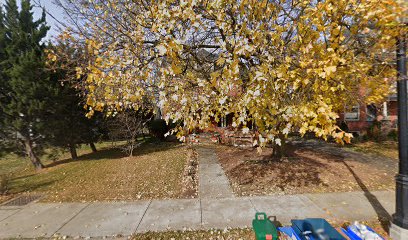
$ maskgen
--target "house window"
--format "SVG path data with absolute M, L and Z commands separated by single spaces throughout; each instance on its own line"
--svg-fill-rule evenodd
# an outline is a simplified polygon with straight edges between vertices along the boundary
M 220 116 L 217 126 L 220 127 L 225 128 L 231 126 L 233 122 L 233 115 L 234 114 L 230 113 L 226 115 Z
M 219 126 L 224 128 L 227 127 L 227 118 L 223 116 L 222 118 L 221 116 L 220 122 L 221 126 Z
M 358 121 L 360 117 L 360 106 L 358 105 L 356 105 L 352 107 L 349 111 L 344 113 L 344 119 L 350 121 Z
M 366 114 L 366 120 L 369 121 L 374 121 L 376 119 L 377 113 L 377 109 L 375 105 L 373 104 L 369 104 L 371 105 L 367 105 Z

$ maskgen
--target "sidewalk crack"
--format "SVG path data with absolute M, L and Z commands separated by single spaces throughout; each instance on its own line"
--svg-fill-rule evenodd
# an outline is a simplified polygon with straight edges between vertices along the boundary
M 250 202 L 256 213 L 257 211 L 258 213 L 258 211 L 255 206 L 256 205 L 252 202 L 251 198 L 249 198 L 249 202 Z

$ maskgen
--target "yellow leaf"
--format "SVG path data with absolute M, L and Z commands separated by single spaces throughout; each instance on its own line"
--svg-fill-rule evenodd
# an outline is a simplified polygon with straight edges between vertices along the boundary
M 172 69 L 174 73 L 174 74 L 178 74 L 182 73 L 182 68 L 178 65 L 177 65 L 174 63 L 172 63 Z
M 330 76 L 332 73 L 336 72 L 337 68 L 336 66 L 327 66 L 329 67 L 325 67 L 324 70 L 326 74 L 326 76 Z

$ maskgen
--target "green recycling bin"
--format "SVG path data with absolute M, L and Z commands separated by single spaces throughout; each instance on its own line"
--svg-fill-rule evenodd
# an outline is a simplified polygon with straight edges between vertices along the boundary
M 257 212 L 255 215 L 255 219 L 253 219 L 252 224 L 256 237 L 257 240 L 276 240 L 278 239 L 278 235 L 277 230 L 273 223 L 269 220 L 266 214 L 266 213 L 261 212 Z

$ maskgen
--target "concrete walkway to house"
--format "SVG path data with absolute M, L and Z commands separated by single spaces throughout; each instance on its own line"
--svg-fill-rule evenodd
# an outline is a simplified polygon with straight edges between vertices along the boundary
M 69 203 L 31 203 L 23 207 L 12 207 L 0 206 L 0 238 L 27 238 L 61 236 L 81 237 L 96 237 L 129 236 L 136 232 L 176 230 L 189 229 L 202 229 L 251 226 L 251 222 L 256 211 L 264 211 L 269 215 L 275 216 L 283 224 L 289 224 L 290 219 L 312 217 L 321 217 L 335 221 L 347 221 L 376 219 L 379 215 L 386 216 L 394 212 L 394 191 L 380 191 L 378 192 L 360 192 L 290 195 L 276 196 L 243 197 L 210 199 L 206 198 L 192 199 L 155 200 L 129 202 Z
M 227 177 L 218 160 L 217 154 L 211 145 L 203 145 L 197 147 L 199 167 L 198 174 L 199 172 L 199 190 L 198 188 L 200 198 L 204 199 L 223 198 L 227 198 L 234 197 L 234 194 L 231 188 Z

